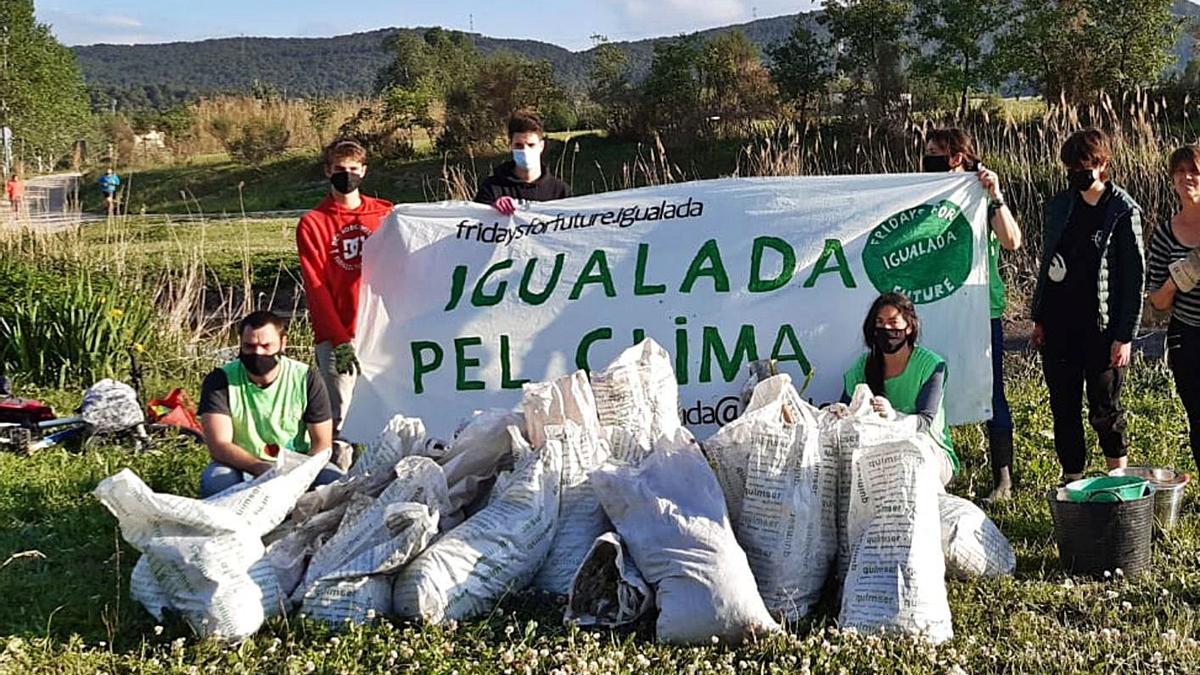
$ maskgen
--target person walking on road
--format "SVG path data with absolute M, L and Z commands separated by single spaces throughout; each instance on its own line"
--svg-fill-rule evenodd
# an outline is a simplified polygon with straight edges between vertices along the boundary
M 6 194 L 10 204 L 13 214 L 16 215 L 21 212 L 25 186 L 23 182 L 17 174 L 13 174 L 6 184 Z
M 105 205 L 108 212 L 111 216 L 115 212 L 116 204 L 116 193 L 121 184 L 121 180 L 111 167 L 96 181 L 103 196 Z

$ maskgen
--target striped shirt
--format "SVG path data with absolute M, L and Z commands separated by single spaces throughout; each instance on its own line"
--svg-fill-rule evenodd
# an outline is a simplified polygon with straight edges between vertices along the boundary
M 1172 225 L 1168 222 L 1155 228 L 1150 241 L 1146 274 L 1146 287 L 1148 291 L 1158 290 L 1170 276 L 1168 266 L 1173 262 L 1183 258 L 1192 250 L 1180 243 L 1173 233 Z M 1193 327 L 1200 327 L 1200 285 L 1187 293 L 1176 292 L 1172 309 L 1172 318 Z

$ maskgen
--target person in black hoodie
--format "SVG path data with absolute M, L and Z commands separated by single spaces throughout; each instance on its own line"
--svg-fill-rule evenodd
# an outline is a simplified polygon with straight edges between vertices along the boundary
M 530 113 L 518 112 L 512 115 L 507 123 L 512 159 L 501 164 L 495 168 L 493 175 L 484 180 L 474 198 L 475 202 L 492 205 L 496 210 L 505 215 L 511 215 L 515 212 L 518 201 L 548 201 L 570 197 L 570 188 L 564 182 L 544 171 L 541 160 L 545 145 L 544 129 L 537 117 Z

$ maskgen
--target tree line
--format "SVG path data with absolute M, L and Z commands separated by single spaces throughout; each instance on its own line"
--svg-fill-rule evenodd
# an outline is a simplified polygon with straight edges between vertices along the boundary
M 517 109 L 537 111 L 549 130 L 599 128 L 617 136 L 682 138 L 746 136 L 764 121 L 795 120 L 803 124 L 840 121 L 901 119 L 913 111 L 953 111 L 962 116 L 976 96 L 1018 92 L 1039 94 L 1050 103 L 1085 103 L 1098 94 L 1163 84 L 1180 32 L 1193 28 L 1175 13 L 1173 0 L 827 0 L 817 15 L 799 15 L 789 35 L 762 49 L 738 30 L 654 41 L 648 65 L 634 60 L 626 48 L 597 34 L 586 75 L 580 86 L 564 86 L 551 61 L 505 50 L 484 52 L 468 34 L 438 28 L 390 33 L 373 89 L 376 98 L 336 130 L 340 135 L 358 138 L 390 157 L 407 157 L 425 150 L 420 140 L 431 139 L 436 152 L 461 154 L 481 150 L 497 141 L 503 119 Z M 184 89 L 145 84 L 136 95 L 146 103 L 115 122 L 110 105 L 117 90 L 93 90 L 90 100 L 73 56 L 33 14 L 33 0 L 0 0 L 0 123 L 13 127 L 23 154 L 62 159 L 77 138 L 110 139 L 117 129 L 158 127 L 179 138 L 193 126 Z M 286 149 L 288 140 L 277 128 L 213 129 L 229 141 L 230 152 L 254 163 Z M 328 125 L 326 101 L 312 97 L 309 104 L 313 125 Z M 1200 86 L 1200 70 L 1194 64 L 1173 83 L 1184 88 Z M 255 82 L 254 96 L 279 96 L 270 85 Z
M 815 20 L 801 14 L 789 36 L 761 50 L 737 30 L 705 38 L 693 35 L 655 41 L 648 71 L 640 77 L 624 48 L 597 34 L 584 93 L 556 87 L 551 64 L 508 53 L 480 57 L 467 35 L 439 29 L 395 38 L 389 45 L 394 60 L 378 76 L 376 87 L 383 102 L 376 113 L 407 133 L 418 127 L 437 139 L 440 151 L 461 151 L 496 139 L 500 122 L 514 109 L 540 111 L 550 128 L 602 128 L 615 135 L 637 137 L 655 133 L 669 137 L 746 135 L 758 121 L 792 119 L 805 123 L 833 115 L 841 119 L 889 119 L 916 110 L 952 111 L 965 116 L 974 95 L 1007 92 L 1037 93 L 1050 103 L 1084 103 L 1103 91 L 1119 92 L 1163 83 L 1180 31 L 1191 27 L 1173 13 L 1170 0 L 829 0 Z M 1194 66 L 1184 77 L 1197 85 Z

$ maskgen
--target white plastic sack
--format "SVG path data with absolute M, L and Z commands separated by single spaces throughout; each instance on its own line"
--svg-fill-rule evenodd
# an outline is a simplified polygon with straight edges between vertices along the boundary
M 400 528 L 397 524 L 388 522 L 389 509 L 402 504 L 419 504 L 427 506 L 434 515 L 431 520 L 436 527 L 437 515 L 448 507 L 448 495 L 442 470 L 433 460 L 423 457 L 406 457 L 398 462 L 394 469 L 395 479 L 378 498 L 367 500 L 360 512 L 352 513 L 349 509 L 337 532 L 313 555 L 302 583 L 293 594 L 293 599 L 299 601 L 317 581 L 335 575 L 340 579 L 371 573 L 393 572 L 397 565 L 385 563 L 395 558 L 398 550 L 406 550 L 412 546 L 409 542 L 396 540 L 395 533 Z M 378 567 L 387 568 L 376 572 L 364 572 Z M 403 563 L 410 556 L 404 556 Z
M 653 585 L 660 613 L 657 622 L 658 641 L 683 644 L 706 644 L 713 636 L 734 645 L 753 635 L 780 630 L 762 602 L 744 552 L 739 547 L 730 526 L 720 485 L 695 443 L 681 447 L 658 447 L 638 466 L 609 464 L 593 472 L 591 477 L 600 500 L 645 579 Z
M 586 373 L 577 371 L 553 381 L 525 385 L 523 403 L 528 437 L 534 447 L 544 448 L 543 452 L 560 452 L 562 471 L 560 512 L 555 536 L 549 555 L 534 579 L 533 586 L 540 590 L 561 595 L 570 593 L 572 578 L 597 537 L 610 530 L 611 526 L 595 495 L 588 478 L 589 472 L 603 464 L 607 457 L 607 442 L 602 438 L 594 400 Z
M 634 622 L 648 611 L 653 601 L 653 591 L 628 556 L 619 535 L 613 531 L 596 538 L 572 580 L 564 622 L 573 622 L 583 626 L 597 626 L 616 627 Z
M 860 383 L 852 394 L 848 417 L 840 418 L 825 409 L 819 414 L 821 452 L 822 456 L 837 458 L 838 494 L 836 522 L 838 528 L 836 577 L 837 581 L 844 581 L 850 558 L 850 539 L 847 529 L 852 482 L 852 460 L 854 451 L 859 448 L 914 437 L 919 433 L 916 416 L 901 416 L 893 420 L 885 420 L 869 405 L 873 394 L 868 386 Z
M 443 468 L 450 495 L 450 510 L 442 525 L 444 531 L 448 526 L 455 526 L 463 519 L 457 515 L 461 510 L 467 509 L 483 495 L 483 488 L 489 485 L 501 470 L 511 467 L 514 449 L 513 438 L 509 432 L 510 427 L 525 429 L 524 415 L 506 410 L 495 409 L 484 411 L 476 411 L 457 432 L 445 454 L 439 462 Z
M 420 419 L 396 415 L 386 425 L 373 442 L 369 443 L 363 454 L 351 467 L 347 474 L 353 476 L 381 472 L 389 472 L 401 459 L 411 456 L 422 456 L 438 459 L 444 454 L 445 448 L 438 442 L 432 439 L 427 439 L 424 424 Z
M 311 457 L 283 451 L 273 468 L 254 481 L 203 501 L 153 492 L 128 468 L 101 482 L 94 493 L 119 521 L 123 538 L 142 553 L 131 578 L 131 595 L 160 620 L 164 609 L 177 610 L 200 636 L 239 640 L 256 632 L 266 618 L 285 611 L 286 605 L 273 569 L 265 554 L 261 537 L 277 526 L 328 461 L 331 453 L 327 450 Z
M 622 427 L 614 426 L 605 426 L 602 431 L 606 439 L 609 450 L 609 461 L 615 463 L 635 465 L 644 460 L 653 450 L 652 444 L 631 431 Z
M 390 468 L 385 471 L 376 471 L 370 474 L 348 475 L 328 484 L 317 487 L 307 492 L 298 499 L 292 512 L 282 527 L 289 530 L 310 517 L 337 507 L 346 505 L 352 495 L 359 494 L 375 498 L 392 482 L 396 475 Z M 275 531 L 268 536 L 275 538 L 286 535 L 288 531 L 280 531 L 278 537 Z
M 463 620 L 488 613 L 505 594 L 526 588 L 545 559 L 554 536 L 559 505 L 561 468 L 556 452 L 534 452 L 524 440 L 518 427 L 509 427 L 510 444 L 516 456 L 514 470 L 497 477 L 492 500 L 485 508 L 442 536 L 403 569 L 396 577 L 393 594 L 393 611 L 403 617 L 416 617 L 435 624 L 448 620 Z
M 837 456 L 831 452 L 823 457 L 818 424 L 816 409 L 802 399 L 785 373 L 767 379 L 756 385 L 748 411 L 707 440 L 703 447 L 715 466 L 725 497 L 733 529 L 746 555 L 765 604 L 772 613 L 792 621 L 805 616 L 818 601 L 837 552 Z
M 310 558 L 336 531 L 346 512 L 346 503 L 318 513 L 291 527 L 286 534 L 271 541 L 264 540 L 266 547 L 266 556 L 275 571 L 281 591 L 285 597 L 290 597 L 303 578 Z
M 1012 574 L 1016 565 L 1015 552 L 1007 539 L 979 507 L 969 501 L 953 495 L 941 494 L 939 498 L 942 549 L 944 554 L 947 574 L 951 577 L 964 580 L 981 577 L 990 577 Z
M 909 439 L 857 448 L 853 453 L 848 528 L 851 555 L 843 592 L 839 624 L 864 632 L 887 631 L 923 635 L 936 645 L 952 637 L 953 632 L 945 582 L 945 566 L 941 548 L 938 499 L 941 485 L 934 456 L 941 451 L 927 434 L 913 434 Z
M 338 565 L 335 570 L 323 575 L 309 586 L 303 596 L 302 612 L 307 616 L 336 626 L 344 622 L 365 623 L 374 615 L 382 617 L 392 612 L 392 575 L 426 548 L 437 532 L 438 518 L 436 510 L 423 503 L 402 502 L 388 504 L 377 513 L 369 513 L 368 518 L 378 516 L 382 530 L 378 535 L 367 537 L 373 545 L 365 546 L 352 557 Z
M 681 426 L 679 415 L 678 386 L 670 356 L 667 351 L 652 339 L 647 339 L 622 353 L 602 371 L 591 373 L 591 383 L 601 426 L 620 427 L 630 432 L 645 448 L 651 445 L 661 436 L 673 436 Z

